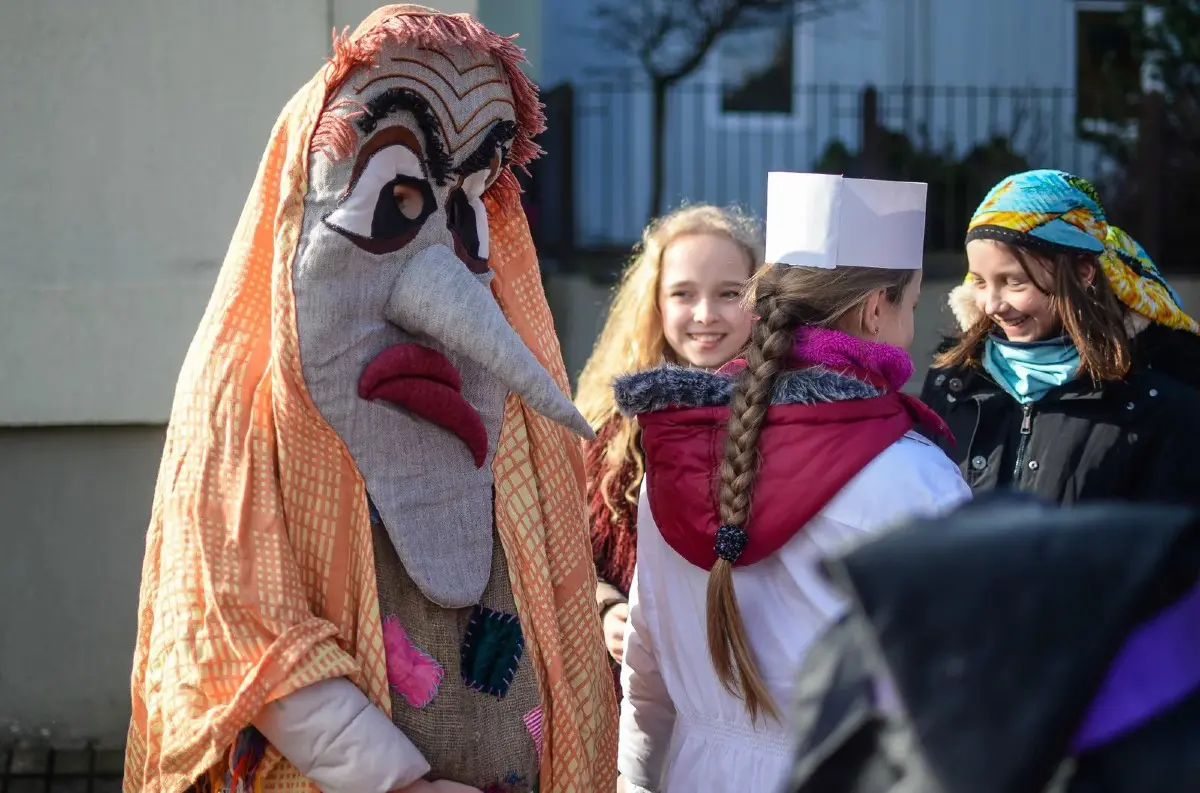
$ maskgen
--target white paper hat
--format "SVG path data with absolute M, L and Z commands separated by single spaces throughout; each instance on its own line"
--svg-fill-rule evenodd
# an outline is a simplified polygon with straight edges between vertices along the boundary
M 766 262 L 831 269 L 837 267 L 869 267 L 893 269 L 922 269 L 927 184 L 919 183 L 852 179 L 834 175 L 782 172 L 769 172 L 767 181 Z

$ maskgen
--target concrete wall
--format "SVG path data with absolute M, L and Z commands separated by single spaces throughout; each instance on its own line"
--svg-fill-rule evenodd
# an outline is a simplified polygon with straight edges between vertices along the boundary
M 0 108 L 5 140 L 0 164 L 0 426 L 161 422 L 166 420 L 179 361 L 203 309 L 276 117 L 293 92 L 313 75 L 328 55 L 331 28 L 355 27 L 381 0 L 214 0 L 202 3 L 164 3 L 152 0 L 94 4 L 72 0 L 40 0 L 36 3 L 0 3 Z M 476 12 L 476 0 L 428 0 L 424 3 L 451 12 Z
M 294 90 L 318 69 L 330 46 L 325 0 L 257 0 L 253 2 L 175 3 L 135 0 L 118 4 L 49 0 L 37 3 L 0 3 L 0 118 L 4 119 L 5 146 L 0 158 L 0 364 L 0 425 L 78 424 L 164 421 L 179 361 L 201 313 L 275 118 Z
M 5 550 L 0 555 L 0 746 L 8 739 L 49 741 L 58 747 L 96 739 L 105 747 L 122 746 L 130 710 L 129 677 L 136 626 L 136 608 L 145 533 L 164 431 L 153 427 L 0 429 L 0 532 Z
M 536 84 L 542 82 L 543 46 L 543 28 L 544 0 L 477 0 L 476 16 L 485 26 L 501 35 L 517 35 L 516 44 L 524 49 L 528 62 L 522 68 Z

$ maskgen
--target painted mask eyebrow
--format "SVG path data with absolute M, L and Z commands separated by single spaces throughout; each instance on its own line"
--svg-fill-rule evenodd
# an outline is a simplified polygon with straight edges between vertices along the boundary
M 373 133 L 381 120 L 397 112 L 407 111 L 412 113 L 426 141 L 424 161 L 428 164 L 431 177 L 440 185 L 445 185 L 452 170 L 452 161 L 446 150 L 436 116 L 426 98 L 409 88 L 393 87 L 383 91 L 364 103 L 365 111 L 355 122 L 364 134 Z
M 454 173 L 465 176 L 492 168 L 495 155 L 500 151 L 501 155 L 501 168 L 507 160 L 507 153 L 503 147 L 514 139 L 517 131 L 516 123 L 506 120 L 498 122 L 492 126 L 475 150 L 454 169 Z

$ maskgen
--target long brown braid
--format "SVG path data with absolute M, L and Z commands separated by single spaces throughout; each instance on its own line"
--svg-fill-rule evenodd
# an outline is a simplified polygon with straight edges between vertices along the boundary
M 744 530 L 750 515 L 751 499 L 760 464 L 758 442 L 766 418 L 776 380 L 787 367 L 798 327 L 805 326 L 833 326 L 843 322 L 873 292 L 881 289 L 889 302 L 897 302 L 914 275 L 914 271 L 844 268 L 834 270 L 769 265 L 754 276 L 748 289 L 758 321 L 754 325 L 746 355 L 747 364 L 734 388 L 720 475 L 720 518 L 723 525 L 718 532 L 718 553 L 724 531 L 734 535 L 735 558 L 747 539 Z M 764 682 L 749 645 L 732 580 L 733 561 L 722 555 L 711 569 L 707 586 L 707 629 L 710 657 L 719 679 L 730 693 L 742 697 L 754 722 L 761 712 L 778 720 L 780 714 Z

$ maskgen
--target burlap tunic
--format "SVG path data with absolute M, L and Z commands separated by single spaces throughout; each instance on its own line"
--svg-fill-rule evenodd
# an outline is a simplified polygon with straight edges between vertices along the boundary
M 511 668 L 512 627 L 500 615 L 516 617 L 516 609 L 509 579 L 508 565 L 499 536 L 494 536 L 491 575 L 478 607 L 444 609 L 423 596 L 403 567 L 383 525 L 373 524 L 379 598 L 382 618 L 396 617 L 407 633 L 410 641 L 440 664 L 445 673 L 434 699 L 421 710 L 413 706 L 394 688 L 392 692 L 393 720 L 432 764 L 430 779 L 445 778 L 497 793 L 525 793 L 536 790 L 540 750 L 525 720 L 540 724 L 540 697 L 536 676 L 523 645 L 506 691 L 500 697 L 496 689 L 486 690 L 486 681 L 464 679 L 464 642 L 473 640 L 475 653 L 467 665 L 468 673 L 485 670 L 501 680 Z M 479 606 L 497 613 L 487 617 L 480 614 Z

